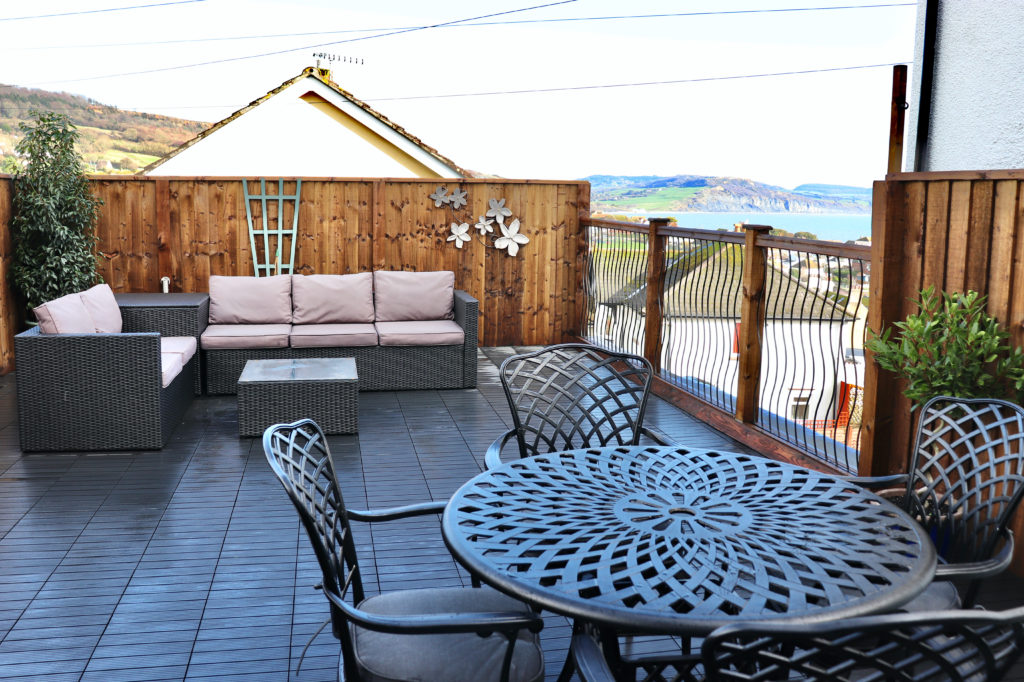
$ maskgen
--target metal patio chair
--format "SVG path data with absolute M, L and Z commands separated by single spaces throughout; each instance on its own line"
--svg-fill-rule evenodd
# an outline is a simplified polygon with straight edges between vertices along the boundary
M 339 678 L 346 681 L 435 680 L 478 682 L 489 680 L 540 682 L 543 678 L 543 658 L 537 634 L 544 622 L 524 604 L 488 588 L 436 588 L 403 590 L 365 597 L 350 521 L 376 522 L 443 512 L 444 501 L 371 511 L 358 511 L 345 508 L 332 459 L 322 430 L 309 419 L 272 426 L 265 431 L 262 442 L 267 460 L 296 508 L 322 569 L 322 589 L 329 602 L 332 630 L 341 645 Z
M 1024 496 L 1024 409 L 1012 403 L 994 399 L 964 399 L 941 396 L 928 401 L 921 410 L 908 474 L 869 478 L 852 478 L 854 482 L 874 488 L 889 488 L 882 493 L 906 511 L 928 530 L 940 558 L 936 577 L 967 579 L 969 583 L 961 604 L 972 606 L 981 580 L 1003 572 L 1012 562 L 1014 542 L 1008 524 Z M 905 608 L 910 611 L 955 608 L 961 603 L 953 583 L 939 581 Z
M 610 445 L 637 445 L 642 435 L 662 445 L 671 444 L 665 436 L 644 427 L 643 423 L 653 374 L 651 363 L 639 356 L 600 350 L 587 344 L 571 343 L 551 346 L 538 351 L 509 357 L 500 365 L 499 374 L 512 414 L 514 427 L 493 442 L 485 455 L 486 467 L 492 468 L 500 464 L 502 450 L 513 437 L 517 441 L 520 458 L 572 449 Z
M 702 647 L 703 674 L 708 681 L 798 680 L 840 682 L 851 680 L 862 682 L 898 680 L 908 682 L 993 682 L 1002 679 L 1021 655 L 1024 644 L 1024 607 L 1002 612 L 963 610 L 909 614 L 891 614 L 820 623 L 776 624 L 749 622 L 719 628 L 708 636 Z

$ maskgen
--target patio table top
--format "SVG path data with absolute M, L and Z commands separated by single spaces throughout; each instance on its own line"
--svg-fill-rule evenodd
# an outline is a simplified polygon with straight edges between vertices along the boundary
M 673 447 L 615 447 L 567 451 L 513 461 L 474 477 L 451 498 L 443 520 L 444 536 L 455 557 L 472 573 L 502 591 L 551 611 L 615 629 L 680 634 L 702 634 L 737 620 L 796 618 L 806 622 L 890 611 L 922 592 L 934 575 L 937 555 L 924 530 L 907 514 L 869 491 L 830 475 L 753 455 Z

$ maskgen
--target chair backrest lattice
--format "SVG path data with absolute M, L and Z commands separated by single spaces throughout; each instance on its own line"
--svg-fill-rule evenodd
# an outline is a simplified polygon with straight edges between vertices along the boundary
M 250 245 L 255 277 L 279 274 L 293 274 L 300 200 L 301 194 L 301 179 L 295 179 L 295 194 L 285 194 L 285 180 L 279 179 L 276 194 L 267 194 L 267 182 L 265 178 L 260 178 L 260 193 L 251 195 L 247 179 L 243 179 L 243 186 Z M 254 226 L 253 209 L 253 202 L 259 207 L 259 218 L 261 227 Z M 291 228 L 287 228 L 286 207 L 291 208 Z
M 980 562 L 994 555 L 1001 536 L 1024 495 L 1024 408 L 1005 401 L 992 399 L 965 399 L 938 397 L 925 404 L 921 411 L 910 469 L 911 475 L 904 496 L 904 508 L 929 530 L 939 555 L 948 563 Z
M 263 446 L 267 460 L 297 510 L 314 550 L 322 572 L 324 590 L 358 605 L 364 595 L 355 546 L 333 463 L 323 432 L 314 421 L 306 419 L 290 424 L 279 424 L 268 429 L 263 435 Z M 343 611 L 330 604 L 333 631 L 347 653 L 352 651 L 349 628 Z
M 797 680 L 839 682 L 854 680 L 858 682 L 892 681 L 917 682 L 992 682 L 1002 679 L 1021 655 L 1024 644 L 1024 608 L 1001 612 L 969 610 L 915 614 L 893 614 L 813 624 L 772 624 L 751 622 L 723 627 L 713 632 L 703 643 L 702 655 L 707 681 Z
M 650 363 L 642 357 L 601 351 L 585 344 L 563 344 L 508 358 L 501 365 L 499 373 L 512 412 L 521 457 L 563 450 L 610 445 L 638 445 L 653 373 Z

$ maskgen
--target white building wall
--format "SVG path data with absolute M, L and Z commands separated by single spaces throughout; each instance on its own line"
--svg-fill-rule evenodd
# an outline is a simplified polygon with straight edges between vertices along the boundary
M 920 171 L 950 170 L 1013 169 L 1024 168 L 1024 53 L 1019 47 L 1024 31 L 1024 0 L 939 0 L 929 137 Z M 914 164 L 924 36 L 925 0 L 919 0 L 915 60 L 910 97 L 904 170 L 912 171 Z
M 305 78 L 236 118 L 153 169 L 148 175 L 304 177 L 417 177 L 412 172 L 301 97 L 310 90 L 333 103 L 341 99 L 334 91 L 312 78 Z M 398 142 L 403 150 L 444 177 L 455 177 L 456 173 L 446 168 L 415 145 L 404 138 Z M 387 128 L 350 102 L 342 111 L 372 126 L 376 124 L 383 135 Z

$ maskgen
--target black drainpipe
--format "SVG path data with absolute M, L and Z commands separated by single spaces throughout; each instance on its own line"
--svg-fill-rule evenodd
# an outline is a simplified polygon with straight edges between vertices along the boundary
M 931 111 L 937 27 L 938 8 L 939 0 L 925 0 L 925 18 L 920 79 L 920 94 L 919 98 L 914 162 L 913 167 L 914 172 L 922 170 L 928 139 Z

